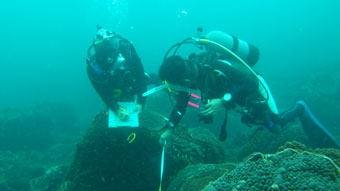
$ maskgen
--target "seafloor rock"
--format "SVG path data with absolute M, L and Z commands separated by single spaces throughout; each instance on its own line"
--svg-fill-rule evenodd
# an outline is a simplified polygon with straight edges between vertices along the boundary
M 35 191 L 30 189 L 30 181 L 41 176 L 45 175 L 45 167 L 50 163 L 56 162 L 53 160 L 53 155 L 46 156 L 45 154 L 40 151 L 26 151 L 16 152 L 4 151 L 0 151 L 0 191 L 11 191 Z M 43 191 L 42 189 L 38 191 Z
M 65 166 L 60 166 L 56 165 L 58 166 L 53 166 L 47 169 L 43 175 L 30 180 L 29 184 L 30 186 L 30 191 L 56 191 L 58 188 L 59 190 L 60 185 L 62 182 L 64 177 L 67 170 L 67 167 Z
M 0 151 L 0 191 L 56 191 L 63 179 L 68 169 L 63 166 L 69 165 L 73 158 L 74 144 L 68 143 L 64 143 L 62 144 L 57 144 L 47 150 L 39 151 L 30 150 L 17 152 L 5 151 Z M 61 138 L 60 142 L 65 140 Z
M 185 168 L 179 172 L 175 179 L 172 181 L 167 190 L 168 191 L 197 191 L 202 189 L 212 181 L 215 180 L 224 174 L 224 173 L 233 169 L 237 166 L 233 163 L 224 163 L 222 164 L 202 164 L 190 165 Z
M 29 183 L 31 179 L 41 176 L 44 172 L 43 168 L 39 166 L 26 166 L 16 165 L 11 167 L 11 168 L 7 170 L 3 177 L 4 179 L 4 184 L 9 189 L 7 190 L 20 191 L 25 191 L 29 190 Z
M 159 136 L 163 132 L 164 120 L 156 114 L 145 111 L 140 115 L 140 128 L 107 128 L 107 116 L 103 113 L 98 114 L 92 124 L 83 140 L 78 146 L 74 159 L 64 184 L 64 190 L 71 191 L 114 191 L 157 190 L 159 185 L 161 154 L 162 148 L 159 143 Z M 166 189 L 170 182 L 176 175 L 178 171 L 190 164 L 203 163 L 219 163 L 224 162 L 225 154 L 222 144 L 216 139 L 214 135 L 207 130 L 198 128 L 190 129 L 179 127 L 174 131 L 166 152 L 163 188 Z M 126 139 L 131 135 L 136 135 L 135 140 L 131 142 Z
M 260 153 L 254 154 L 233 170 L 225 173 L 225 174 L 215 181 L 206 186 L 202 191 L 219 191 L 223 190 L 238 191 L 246 191 L 250 190 L 254 191 L 271 190 L 320 190 L 335 191 L 340 190 L 340 169 L 329 157 L 319 154 L 312 153 L 307 151 L 299 151 L 289 148 L 271 155 L 264 155 Z

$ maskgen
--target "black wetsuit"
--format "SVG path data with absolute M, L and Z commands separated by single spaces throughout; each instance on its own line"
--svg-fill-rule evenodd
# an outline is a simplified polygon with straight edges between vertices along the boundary
M 126 61 L 124 64 L 125 68 L 122 70 L 118 69 L 114 74 L 110 74 L 110 73 L 103 70 L 94 62 L 88 64 L 87 69 L 87 73 L 90 80 L 93 86 L 102 99 L 109 108 L 115 111 L 117 110 L 117 102 L 134 102 L 137 97 L 137 103 L 143 106 L 145 103 L 145 98 L 141 95 L 147 90 L 146 83 L 146 77 L 144 73 L 144 69 L 138 56 L 133 46 L 130 43 L 126 44 L 117 48 Z
M 198 83 L 190 88 L 196 89 L 200 89 L 203 103 L 207 103 L 207 100 L 210 99 L 222 98 L 226 93 L 230 93 L 233 96 L 226 107 L 232 108 L 236 105 L 246 106 L 250 104 L 257 99 L 259 95 L 258 88 L 258 80 L 254 76 L 238 70 L 228 64 L 232 64 L 232 61 L 223 58 L 215 54 L 211 55 L 211 53 L 204 53 L 191 58 L 190 61 L 197 65 L 199 74 L 199 78 Z M 171 114 L 169 121 L 170 126 L 176 126 L 182 118 L 186 110 L 187 104 L 190 98 L 190 94 L 187 92 L 180 92 L 177 96 L 177 100 L 176 105 Z

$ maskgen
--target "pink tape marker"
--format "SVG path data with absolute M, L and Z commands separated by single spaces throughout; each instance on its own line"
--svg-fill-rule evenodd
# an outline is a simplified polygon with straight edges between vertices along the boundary
M 193 93 L 191 93 L 191 96 L 195 98 L 201 99 L 201 97 Z
M 188 104 L 189 105 L 195 107 L 195 108 L 199 108 L 199 105 L 196 104 L 189 101 Z

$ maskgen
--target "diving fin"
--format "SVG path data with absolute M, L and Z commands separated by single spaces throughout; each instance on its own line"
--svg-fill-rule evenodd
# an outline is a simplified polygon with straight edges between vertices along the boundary
M 300 116 L 299 114 L 299 118 L 303 126 L 305 132 L 313 144 L 314 147 L 327 148 L 335 148 L 340 149 L 340 145 L 339 143 L 333 135 L 328 131 L 324 125 L 320 123 L 320 122 L 313 114 L 307 105 L 304 101 L 301 100 L 297 102 L 297 105 L 302 106 L 304 110 Z

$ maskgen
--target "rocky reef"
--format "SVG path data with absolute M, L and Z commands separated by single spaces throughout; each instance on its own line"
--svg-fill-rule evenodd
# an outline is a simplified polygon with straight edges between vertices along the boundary
M 224 171 L 224 173 L 218 178 L 214 178 L 213 172 L 209 180 L 204 179 L 205 175 L 199 172 L 205 167 L 196 167 L 192 169 L 190 173 L 186 173 L 184 169 L 178 175 L 185 173 L 188 175 L 192 174 L 196 176 L 187 176 L 186 180 L 190 180 L 190 185 L 198 185 L 200 191 L 220 191 L 224 190 L 237 191 L 246 191 L 250 190 L 255 191 L 269 190 L 273 191 L 303 190 L 324 190 L 335 191 L 340 189 L 340 170 L 338 166 L 334 161 L 338 161 L 340 151 L 335 149 L 330 152 L 329 149 L 319 149 L 313 150 L 309 149 L 302 144 L 297 142 L 291 142 L 279 148 L 281 149 L 274 154 L 264 154 L 257 152 L 249 156 L 242 162 L 237 165 L 234 169 L 223 167 L 223 164 L 206 167 L 208 169 L 217 169 L 215 175 Z M 180 186 L 172 190 L 187 191 L 187 184 L 176 184 Z M 333 153 L 328 156 L 320 153 Z
M 43 153 L 40 151 L 28 151 L 20 152 L 0 151 L 0 190 L 3 191 L 53 191 L 57 190 L 62 182 L 67 171 L 68 167 L 61 164 L 65 161 L 56 159 L 52 151 L 48 153 Z
M 215 180 L 221 176 L 225 173 L 235 168 L 237 164 L 231 163 L 225 163 L 221 164 L 202 164 L 190 165 L 185 168 L 179 172 L 175 179 L 172 181 L 167 190 L 168 191 L 193 191 L 193 190 L 197 191 L 202 189 L 213 180 Z
M 165 122 L 160 115 L 146 111 L 140 115 L 140 128 L 107 128 L 107 116 L 104 112 L 97 115 L 82 142 L 78 144 L 76 153 L 72 164 L 64 184 L 64 190 L 71 191 L 103 191 L 122 190 L 126 191 L 145 190 L 157 190 L 159 185 L 161 154 L 162 148 L 159 142 L 159 136 L 164 131 L 163 127 Z M 165 160 L 163 188 L 165 189 L 176 176 L 179 171 L 190 164 L 207 163 L 221 163 L 225 161 L 225 153 L 222 145 L 212 133 L 205 129 L 178 127 L 173 133 L 171 141 L 168 145 Z M 133 140 L 128 138 L 132 136 L 136 138 Z

